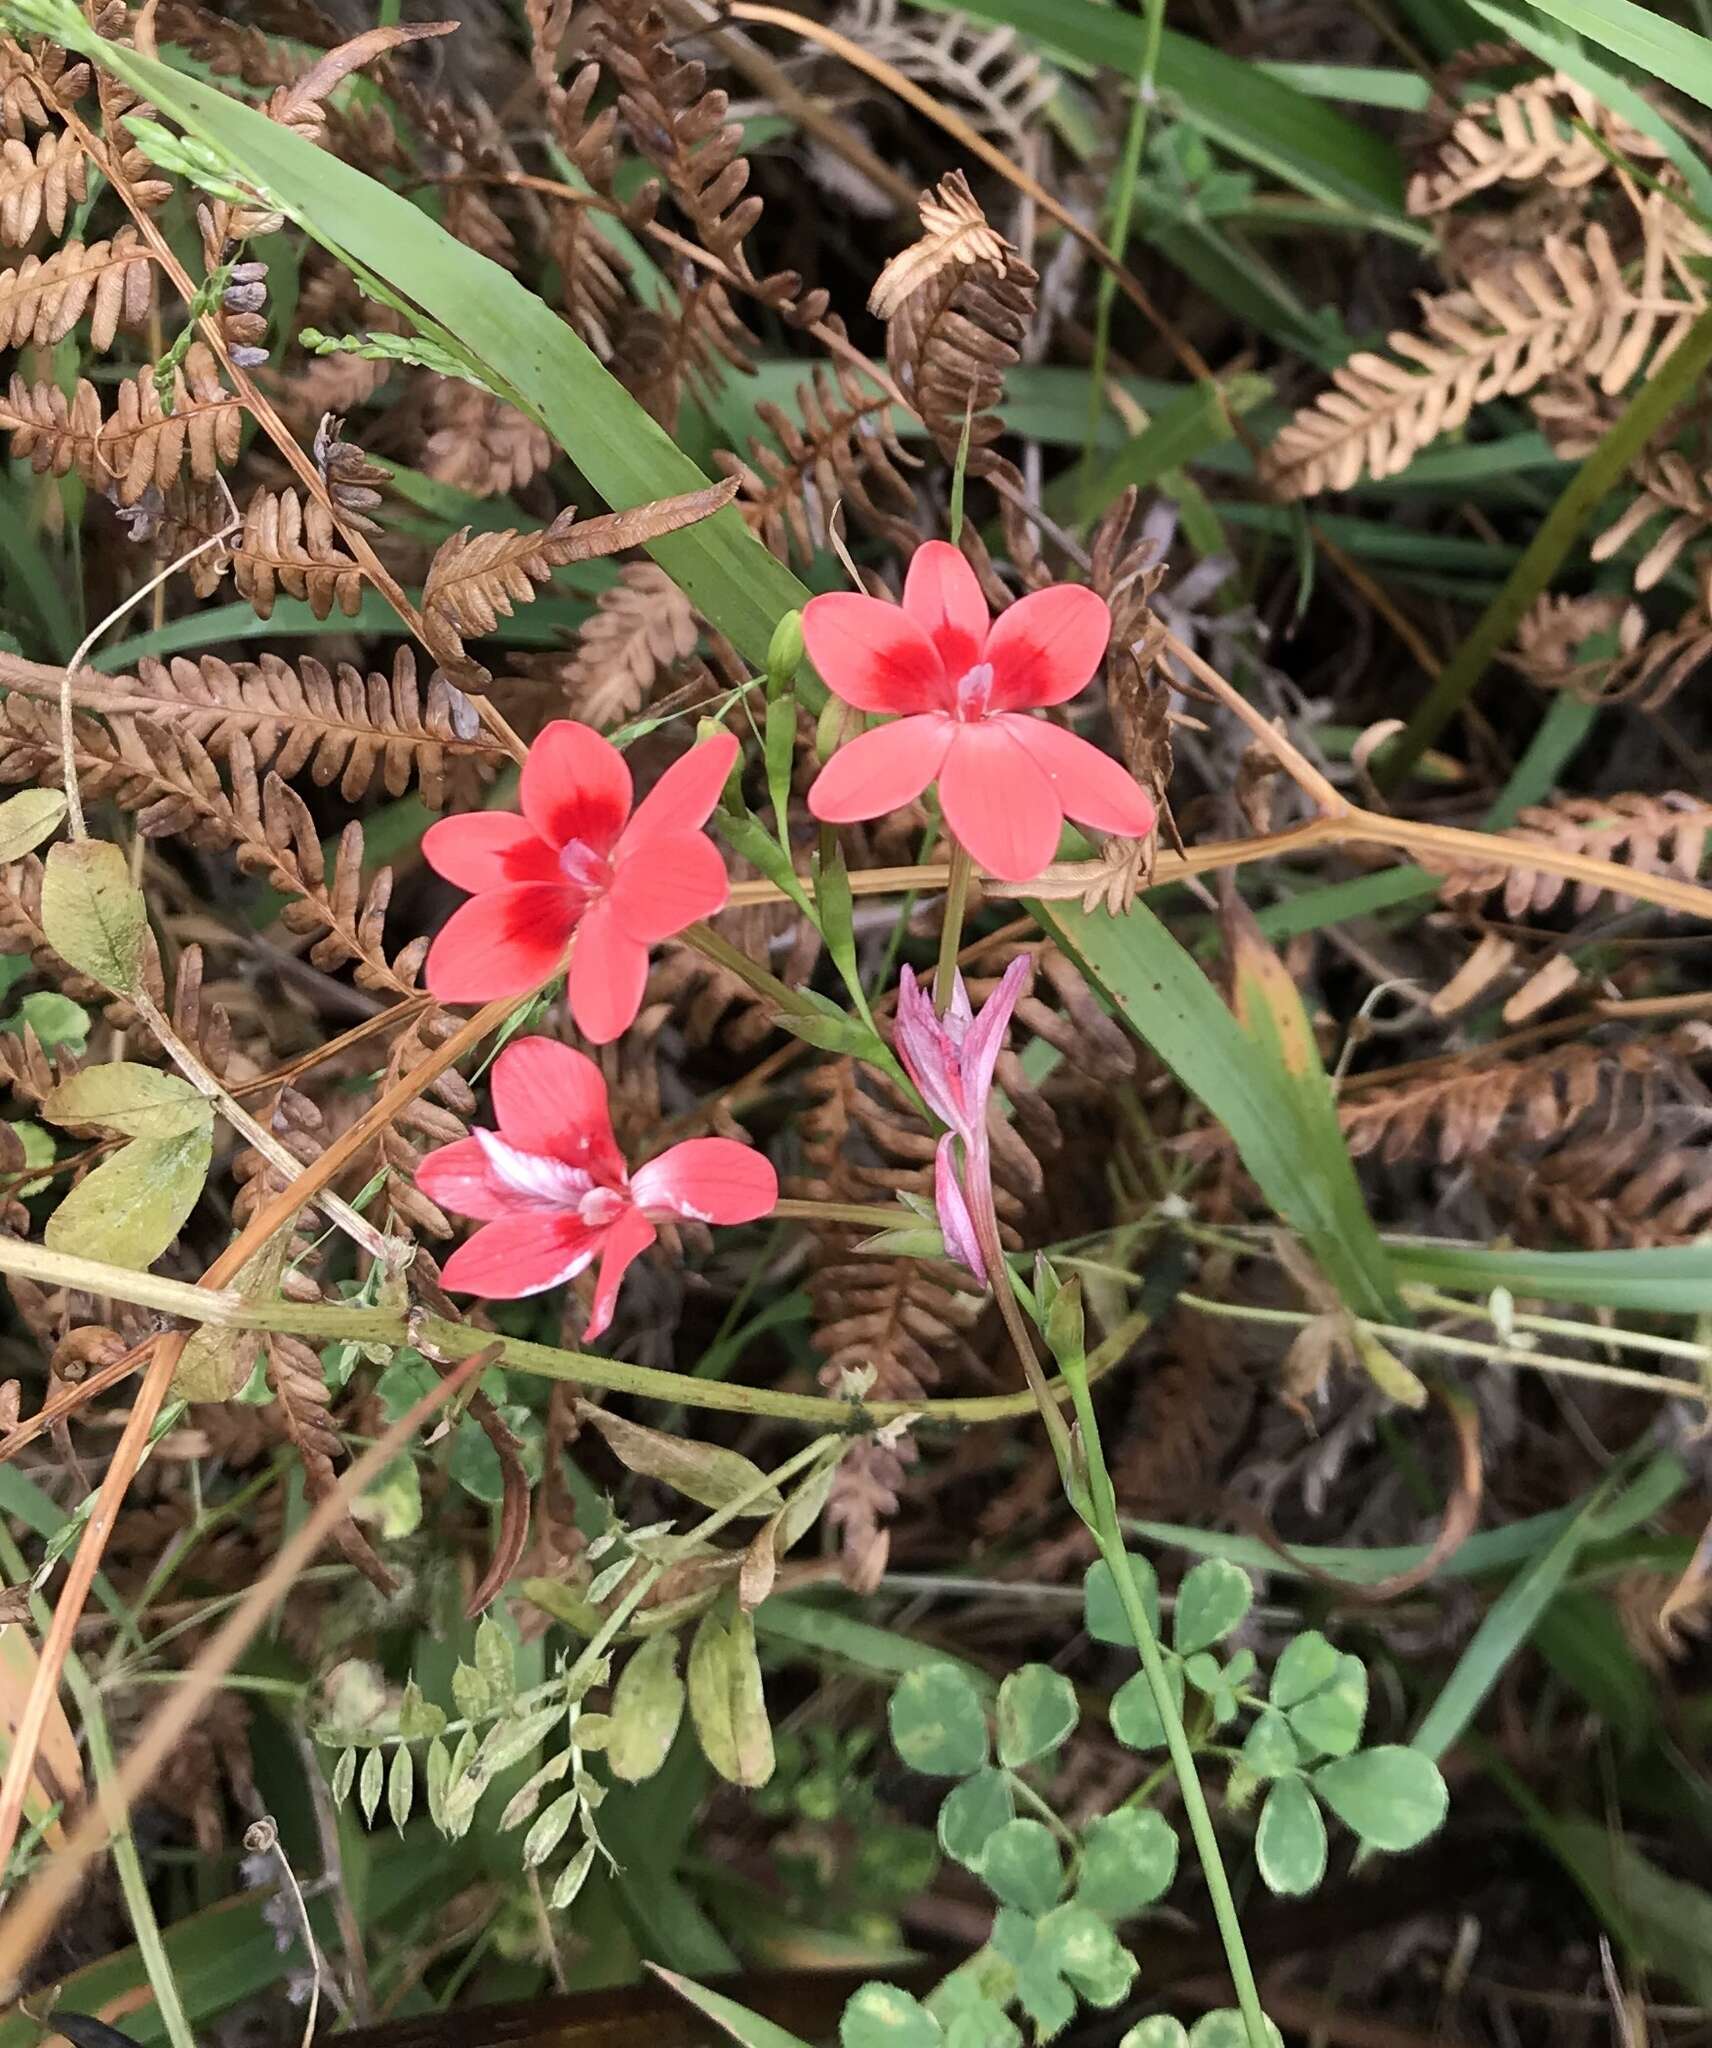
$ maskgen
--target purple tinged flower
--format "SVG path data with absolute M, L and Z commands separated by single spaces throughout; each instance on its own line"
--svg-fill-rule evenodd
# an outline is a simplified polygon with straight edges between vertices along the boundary
M 947 1253 L 984 1281 L 990 1280 L 975 1213 L 990 1217 L 993 1204 L 987 1114 L 997 1060 L 1013 1014 L 1033 972 L 1030 957 L 1022 953 L 1010 965 L 977 1017 L 960 973 L 956 975 L 951 1003 L 941 1018 L 910 967 L 902 968 L 894 1033 L 897 1055 L 931 1111 L 949 1130 L 936 1151 L 935 1200 Z M 961 1173 L 955 1154 L 962 1144 Z

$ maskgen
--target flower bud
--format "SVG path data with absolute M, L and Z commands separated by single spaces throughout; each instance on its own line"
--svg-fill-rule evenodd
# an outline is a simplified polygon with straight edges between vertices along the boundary
M 801 611 L 794 610 L 782 615 L 771 636 L 766 663 L 767 696 L 771 699 L 778 697 L 789 687 L 803 658 L 804 642 Z
M 735 755 L 721 795 L 721 803 L 730 810 L 740 813 L 745 808 L 741 788 L 743 772 L 743 759 L 740 751 Z M 726 735 L 726 729 L 718 720 L 704 717 L 698 721 L 696 737 L 698 744 Z

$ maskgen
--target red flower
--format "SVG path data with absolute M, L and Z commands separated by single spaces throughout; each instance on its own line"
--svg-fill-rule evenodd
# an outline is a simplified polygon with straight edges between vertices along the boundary
M 911 559 L 901 608 L 854 592 L 816 596 L 803 609 L 807 651 L 831 691 L 860 710 L 899 715 L 841 747 L 810 788 L 809 807 L 824 822 L 841 823 L 874 818 L 914 800 L 937 776 L 943 813 L 951 831 L 984 870 L 1003 880 L 1028 880 L 1053 860 L 1065 815 L 1102 832 L 1142 838 L 1155 824 L 1154 804 L 1120 765 L 1088 742 L 1027 712 L 1071 699 L 1090 681 L 1107 649 L 1111 619 L 1105 601 L 1084 587 L 1061 584 L 1027 595 L 992 621 L 975 574 L 958 549 L 929 541 Z
M 695 747 L 668 769 L 633 813 L 632 777 L 622 754 L 595 731 L 571 720 L 548 724 L 530 748 L 521 776 L 521 815 L 480 811 L 440 820 L 424 833 L 423 853 L 440 876 L 476 894 L 452 915 L 433 942 L 426 964 L 426 987 L 444 1002 L 482 1002 L 528 992 L 557 972 L 575 932 L 568 982 L 570 1007 L 579 1029 L 597 1044 L 615 1040 L 635 1019 L 644 989 L 649 947 L 722 908 L 730 891 L 722 855 L 702 831 L 738 752 L 735 738 L 722 733 Z
M 490 1299 L 517 1299 L 567 1283 L 600 1256 L 600 1271 L 585 1341 L 592 1341 L 608 1328 L 621 1278 L 631 1261 L 656 1240 L 655 1218 L 676 1217 L 721 1224 L 747 1223 L 770 1212 L 779 1197 L 776 1172 L 763 1155 L 728 1138 L 692 1139 L 671 1147 L 630 1174 L 612 1136 L 605 1079 L 589 1057 L 556 1041 L 528 1036 L 509 1045 L 494 1062 L 491 1085 L 499 1132 L 485 1130 L 428 1154 L 417 1167 L 417 1183 L 431 1201 L 485 1225 L 452 1254 L 442 1270 L 444 1286 Z

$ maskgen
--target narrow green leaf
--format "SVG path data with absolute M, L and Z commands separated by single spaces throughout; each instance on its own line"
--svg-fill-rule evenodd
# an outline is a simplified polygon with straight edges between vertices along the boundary
M 411 1812 L 414 1795 L 414 1762 L 410 1748 L 401 1744 L 394 1752 L 388 1775 L 387 1797 L 389 1816 L 400 1835 Z
M 331 1777 L 330 1792 L 334 1806 L 342 1805 L 349 1797 L 355 1778 L 357 1766 L 357 1751 L 348 1745 L 340 1754 Z
M 768 1783 L 774 1768 L 774 1751 L 751 1618 L 739 1610 L 727 1618 L 712 1610 L 702 1618 L 693 1642 L 688 1663 L 688 1700 L 696 1732 L 707 1759 L 726 1781 L 752 1787 Z
M 665 1983 L 705 2016 L 712 2020 L 744 2048 L 809 2048 L 799 2037 L 729 1998 L 659 1965 L 650 1963 L 648 1967 Z
M 560 1874 L 549 1896 L 549 1907 L 555 1911 L 564 1911 L 574 1902 L 587 1878 L 598 1847 L 597 1841 L 591 1837 L 582 1846 Z
M 365 1821 L 372 1822 L 383 1792 L 385 1772 L 385 1755 L 379 1747 L 369 1748 L 364 1757 L 359 1780 L 359 1800 Z
M 524 1841 L 523 1864 L 525 1869 L 536 1869 L 550 1857 L 568 1831 L 581 1805 L 581 1795 L 574 1789 L 561 1795 L 550 1804 L 534 1823 Z
M 685 1439 L 635 1423 L 608 1411 L 588 1406 L 581 1410 L 584 1420 L 595 1428 L 627 1469 L 659 1481 L 703 1505 L 717 1509 L 743 1500 L 743 1514 L 767 1517 L 782 1510 L 784 1500 L 757 1465 L 740 1454 L 718 1446 Z
M 1634 0 L 1532 0 L 1539 10 L 1622 57 L 1668 88 L 1689 94 L 1703 105 L 1712 106 L 1712 42 L 1653 9 L 1634 4 Z

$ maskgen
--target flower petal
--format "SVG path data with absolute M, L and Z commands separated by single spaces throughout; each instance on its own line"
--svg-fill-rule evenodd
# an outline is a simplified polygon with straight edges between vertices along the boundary
M 462 890 L 477 891 L 522 882 L 557 882 L 562 878 L 555 849 L 548 846 L 525 819 L 511 812 L 475 812 L 443 818 L 430 825 L 422 838 L 422 852 L 433 870 Z
M 806 650 L 828 687 L 845 702 L 868 711 L 908 714 L 950 708 L 952 678 L 948 678 L 938 649 L 926 630 L 901 607 L 857 593 L 834 593 L 813 597 L 802 610 Z
M 630 1263 L 653 1243 L 657 1234 L 654 1227 L 637 1207 L 627 1207 L 604 1232 L 600 1269 L 590 1317 L 583 1335 L 583 1342 L 592 1342 L 604 1333 L 611 1321 L 620 1284 Z
M 1012 961 L 966 1034 L 961 1050 L 963 1098 L 968 1106 L 968 1124 L 975 1133 L 985 1133 L 987 1126 L 987 1107 L 997 1060 L 1015 1008 L 1032 978 L 1032 957 L 1025 952 Z
M 692 747 L 667 769 L 637 807 L 617 846 L 621 854 L 649 836 L 699 830 L 706 822 L 716 804 L 738 754 L 738 742 L 731 733 L 721 732 Z
M 958 1140 L 949 1133 L 940 1142 L 935 1157 L 935 1204 L 947 1253 L 954 1260 L 968 1268 L 978 1280 L 985 1281 L 987 1274 L 965 1193 L 957 1173 L 954 1150 Z
M 953 682 L 983 658 L 983 645 L 992 623 L 990 611 L 973 568 L 958 548 L 943 541 L 931 541 L 919 547 L 911 558 L 904 587 L 903 610 L 925 630 L 938 650 L 947 680 Z
M 481 1228 L 446 1261 L 441 1276 L 444 1287 L 496 1300 L 511 1300 L 545 1291 L 573 1279 L 589 1265 L 602 1235 L 572 1216 L 538 1214 L 505 1218 Z
M 1132 838 L 1143 838 L 1153 829 L 1157 815 L 1151 798 L 1118 761 L 1077 735 L 1047 721 L 1013 714 L 999 720 L 1051 780 L 1065 815 L 1096 830 Z
M 752 1221 L 771 1212 L 778 1199 L 778 1179 L 772 1164 L 757 1150 L 729 1138 L 700 1138 L 677 1144 L 638 1168 L 631 1181 L 633 1198 L 647 1212 L 665 1211 L 697 1221 L 729 1225 Z
M 607 898 L 592 905 L 579 927 L 568 978 L 568 996 L 576 1026 L 592 1043 L 605 1044 L 617 1039 L 634 1021 L 641 1003 L 648 971 L 648 949 L 620 929 Z
M 826 823 L 844 823 L 878 817 L 915 800 L 938 772 L 957 727 L 943 714 L 903 718 L 855 737 L 839 749 L 818 775 L 808 794 L 809 811 Z
M 932 1114 L 955 1131 L 966 1132 L 958 1061 L 949 1032 L 935 1012 L 933 1000 L 922 987 L 908 964 L 901 969 L 893 1035 L 895 1051 Z M 955 987 L 963 985 L 959 974 Z
M 722 909 L 730 895 L 729 880 L 721 852 L 704 833 L 692 830 L 667 832 L 626 844 L 621 850 L 605 900 L 615 921 L 628 937 L 645 945 L 653 944 Z
M 483 1221 L 514 1213 L 520 1206 L 511 1192 L 497 1179 L 481 1143 L 473 1136 L 433 1150 L 419 1162 L 415 1175 L 416 1185 L 429 1200 L 452 1213 Z
M 1010 721 L 988 720 L 959 727 L 941 768 L 939 782 L 942 809 L 949 828 L 981 867 L 998 879 L 1012 881 L 1031 879 L 1053 860 L 1062 828 L 1062 809 L 1049 778 L 1006 728 Z
M 541 1036 L 528 1036 L 507 1045 L 493 1065 L 491 1087 L 498 1124 L 508 1141 L 588 1170 L 601 1185 L 623 1186 L 626 1168 L 612 1133 L 606 1079 L 595 1062 L 582 1052 Z
M 982 654 L 995 670 L 989 704 L 997 712 L 1058 704 L 1076 695 L 1091 680 L 1105 655 L 1111 631 L 1110 613 L 1105 601 L 1087 587 L 1060 584 L 1033 593 L 1015 602 L 993 623 Z
M 577 902 L 568 890 L 547 884 L 527 883 L 483 891 L 459 907 L 436 935 L 427 957 L 424 980 L 430 993 L 445 1003 L 483 1002 L 528 992 L 557 972 L 577 919 Z
M 519 779 L 522 812 L 536 832 L 556 850 L 576 839 L 603 855 L 611 851 L 630 814 L 633 790 L 630 772 L 622 754 L 594 729 L 567 719 L 547 724 L 530 748 Z

